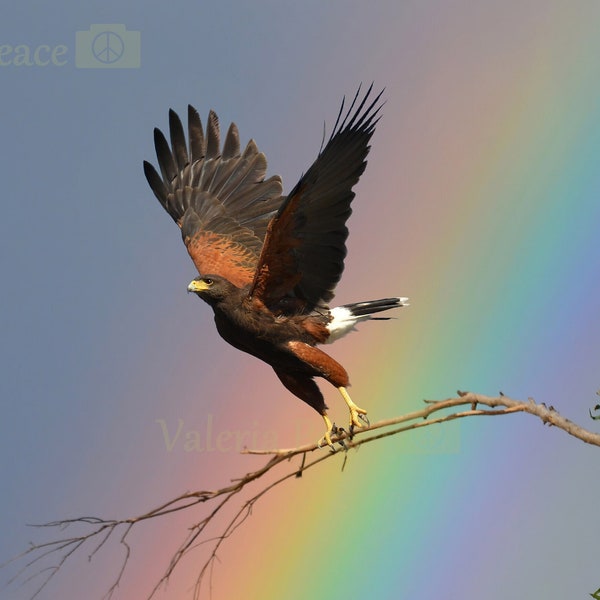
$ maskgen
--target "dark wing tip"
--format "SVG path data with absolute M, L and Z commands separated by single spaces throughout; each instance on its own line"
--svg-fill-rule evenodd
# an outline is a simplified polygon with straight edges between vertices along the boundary
M 229 127 L 225 140 L 223 147 L 222 154 L 222 158 L 225 160 L 236 157 L 240 155 L 240 138 L 238 129 L 235 123 L 232 122 Z
M 164 208 L 167 209 L 167 201 L 168 191 L 161 177 L 152 164 L 145 160 L 143 162 L 143 168 L 146 179 L 156 197 Z
M 381 113 L 383 90 L 374 95 L 372 83 L 364 93 L 360 85 L 349 105 L 344 98 L 327 143 L 324 136 L 318 156 L 280 207 L 263 254 L 272 271 L 255 284 L 265 298 L 274 299 L 285 290 L 306 301 L 307 310 L 332 299 L 344 268 L 348 230 L 346 223 L 351 213 L 351 203 L 355 195 L 352 189 L 365 169 L 370 140 Z
M 168 143 L 162 131 L 158 128 L 154 128 L 154 143 L 157 157 L 164 182 L 171 182 L 176 176 L 178 171 Z
M 350 106 L 344 116 L 345 97 L 343 100 L 331 135 L 330 140 L 338 133 L 343 130 L 354 131 L 362 131 L 366 133 L 372 134 L 378 121 L 381 117 L 380 113 L 385 102 L 380 100 L 386 88 L 383 88 L 373 99 L 365 110 L 365 106 L 370 97 L 375 83 L 371 83 L 355 110 L 354 109 L 360 96 L 362 84 L 359 85 L 354 97 Z
M 173 109 L 169 109 L 169 125 L 171 146 L 178 171 L 182 171 L 189 162 L 183 125 L 178 115 Z
M 204 132 L 201 120 L 198 112 L 192 105 L 188 105 L 188 123 L 189 145 L 189 150 L 192 162 L 203 159 L 206 153 Z
M 206 153 L 206 158 L 217 158 L 220 154 L 220 137 L 219 120 L 217 114 L 212 110 L 210 110 L 207 122 L 207 130 Z

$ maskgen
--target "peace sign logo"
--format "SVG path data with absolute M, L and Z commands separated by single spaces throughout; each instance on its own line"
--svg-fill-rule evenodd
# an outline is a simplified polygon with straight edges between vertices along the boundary
M 89 31 L 76 31 L 76 50 L 75 55 L 77 68 L 106 68 L 110 69 L 137 68 L 141 67 L 141 31 L 127 30 L 124 24 L 91 24 Z
M 113 31 L 104 31 L 96 35 L 92 43 L 92 51 L 95 58 L 101 62 L 106 64 L 110 64 L 119 60 L 123 55 L 125 46 L 122 38 Z

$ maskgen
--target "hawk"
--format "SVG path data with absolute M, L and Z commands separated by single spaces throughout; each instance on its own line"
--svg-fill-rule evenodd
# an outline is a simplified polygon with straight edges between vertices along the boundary
M 327 429 L 319 444 L 332 445 L 332 435 L 340 431 L 329 419 L 324 398 L 314 378 L 321 377 L 338 389 L 350 411 L 350 435 L 367 420 L 366 411 L 354 404 L 348 393 L 349 377 L 343 366 L 317 346 L 333 342 L 353 330 L 358 322 L 371 319 L 380 312 L 407 305 L 407 298 L 394 297 L 329 307 L 343 270 L 348 232 L 346 224 L 355 194 L 352 189 L 365 169 L 370 140 L 380 117 L 382 91 L 373 97 L 372 85 L 362 97 L 359 88 L 347 111 L 342 103 L 330 137 L 322 146 L 316 159 L 287 196 L 283 195 L 280 176 L 266 178 L 267 160 L 252 139 L 241 152 L 238 128 L 231 123 L 221 148 L 219 120 L 211 110 L 204 130 L 197 111 L 188 105 L 187 143 L 181 120 L 172 109 L 169 113 L 170 144 L 159 128 L 153 131 L 159 171 L 144 160 L 144 173 L 155 196 L 180 229 L 185 246 L 199 273 L 187 288 L 211 306 L 220 336 L 234 347 L 269 363 L 284 386 L 321 415 Z

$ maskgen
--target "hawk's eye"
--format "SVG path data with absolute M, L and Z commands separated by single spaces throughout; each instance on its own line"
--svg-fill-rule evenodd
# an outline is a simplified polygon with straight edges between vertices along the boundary
M 202 280 L 205 284 L 209 286 L 213 284 L 213 280 L 210 278 L 203 278 Z

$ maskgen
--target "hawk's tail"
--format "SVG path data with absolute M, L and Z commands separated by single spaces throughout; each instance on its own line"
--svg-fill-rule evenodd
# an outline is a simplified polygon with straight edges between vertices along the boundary
M 408 298 L 402 297 L 396 297 L 348 304 L 330 309 L 330 321 L 327 325 L 330 335 L 326 343 L 331 343 L 355 329 L 355 325 L 360 321 L 372 319 L 377 320 L 387 320 L 392 317 L 373 317 L 374 314 L 384 311 L 405 306 L 408 306 Z

